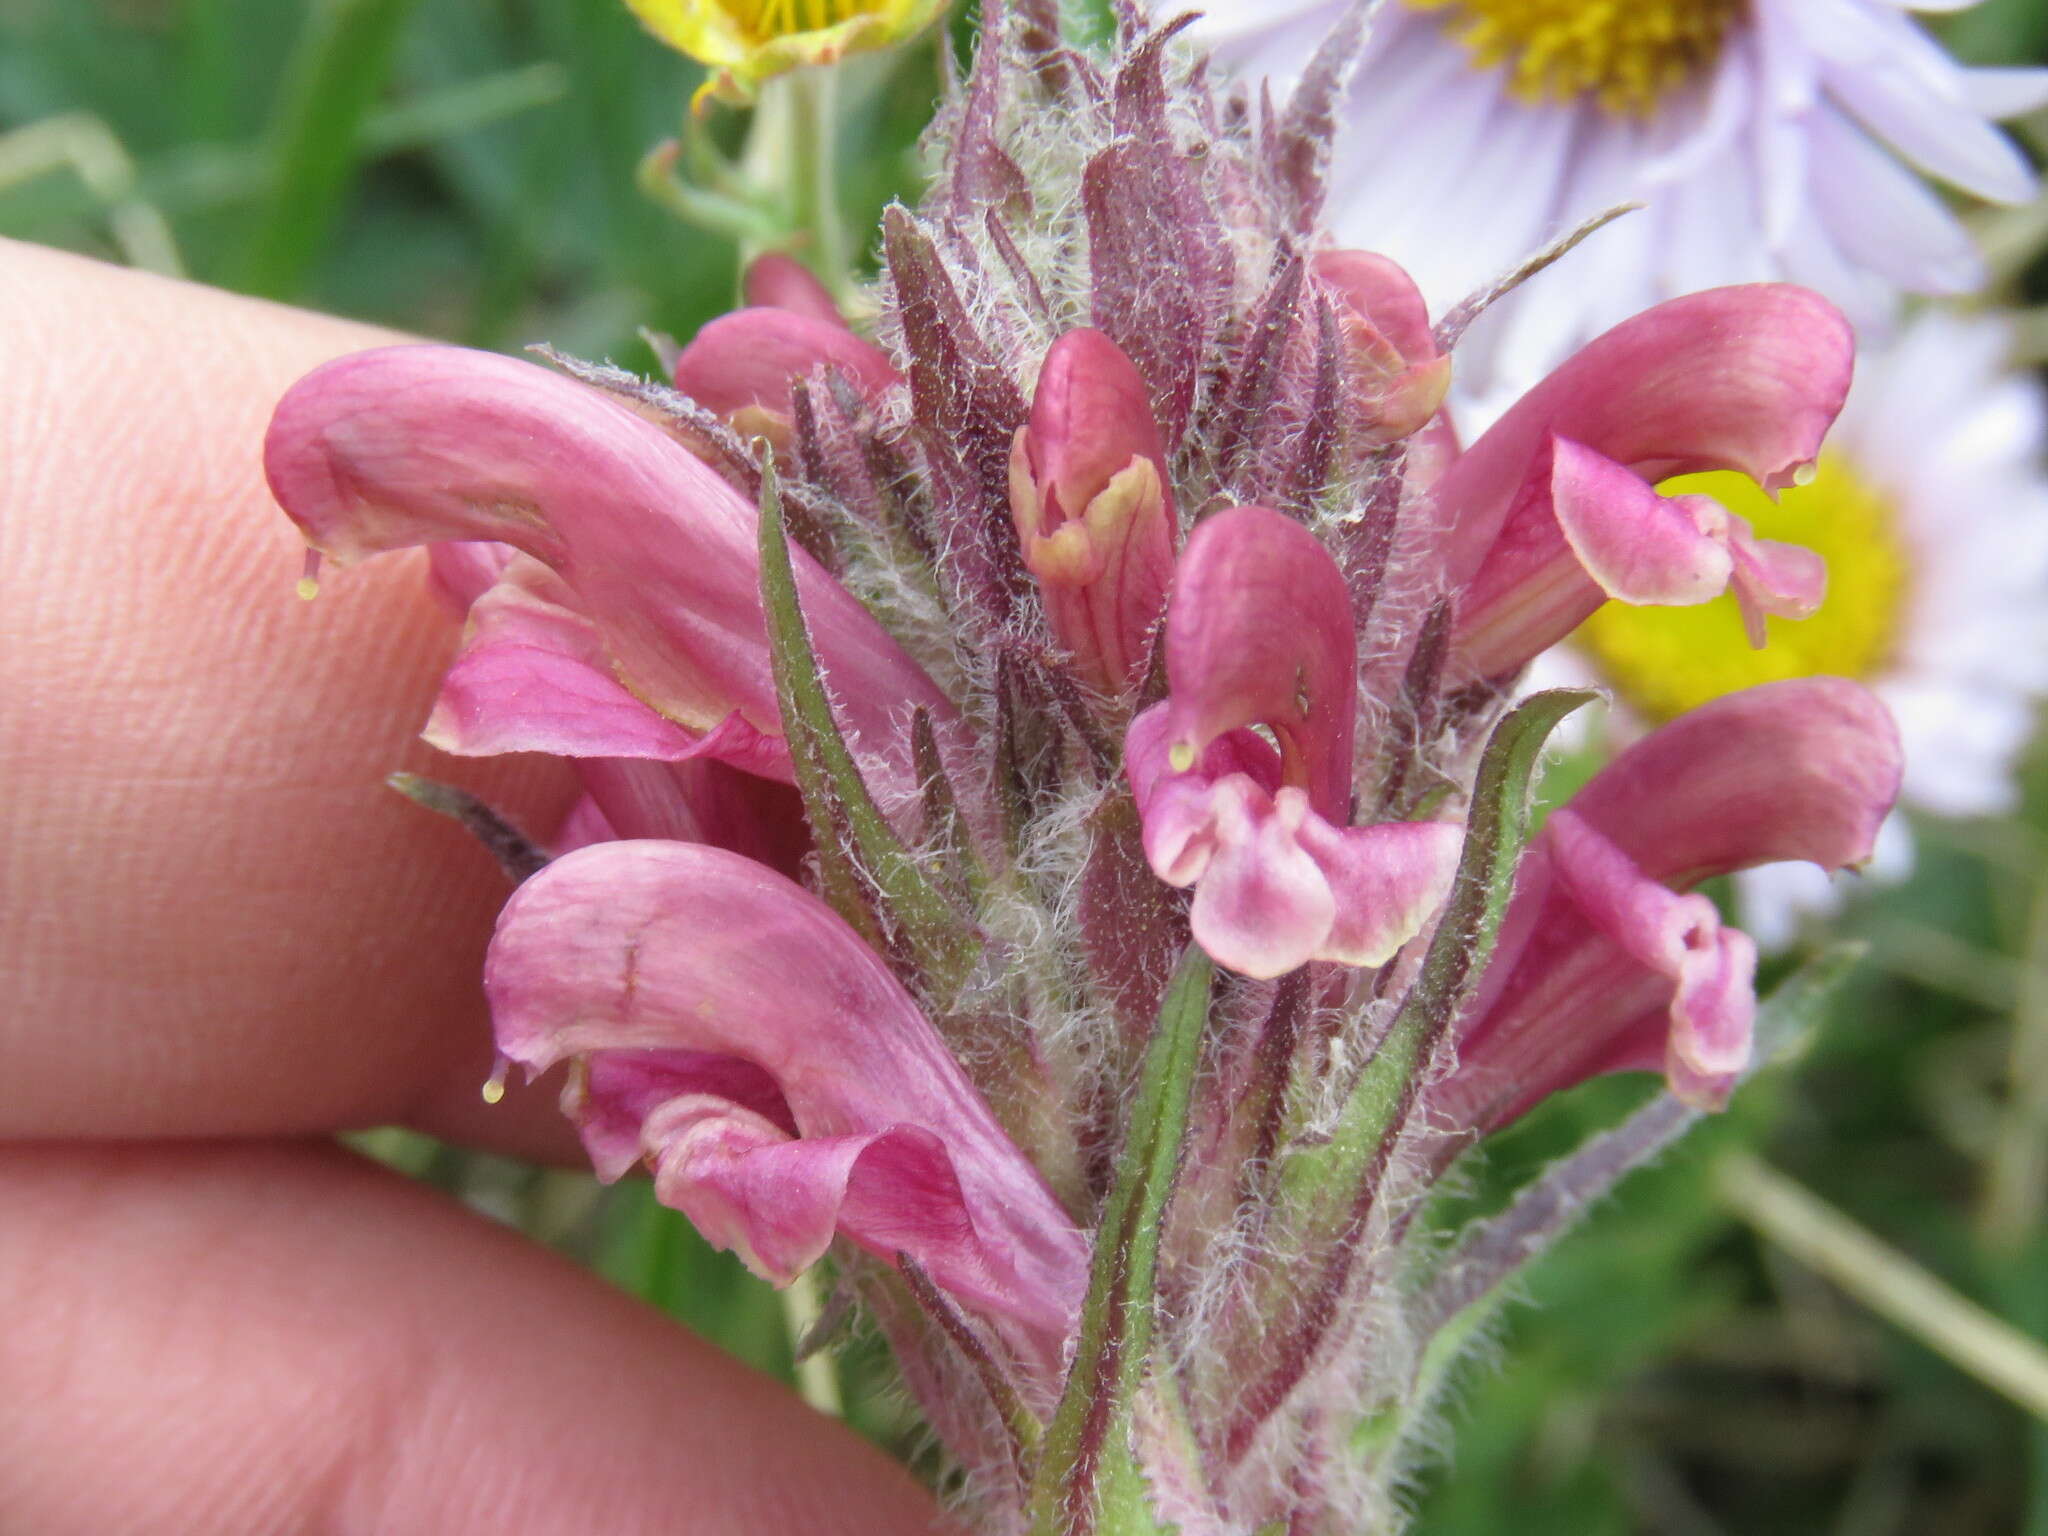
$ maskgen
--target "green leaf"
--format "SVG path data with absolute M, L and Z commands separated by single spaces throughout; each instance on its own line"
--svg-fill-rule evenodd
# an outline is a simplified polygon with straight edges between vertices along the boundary
M 1031 1500 L 1032 1536 L 1086 1536 L 1093 1532 L 1150 1533 L 1161 1531 L 1128 1442 L 1134 1399 L 1148 1368 L 1154 1320 L 1156 1266 L 1162 1221 L 1175 1181 L 1188 1120 L 1191 1092 L 1208 1020 L 1213 964 L 1191 945 L 1175 971 L 1144 1061 L 1123 1148 L 1098 1232 L 1073 1366 L 1044 1444 Z
M 890 939 L 900 933 L 921 973 L 943 999 L 958 988 L 979 953 L 979 941 L 968 920 L 925 875 L 874 802 L 837 725 L 801 609 L 772 458 L 764 458 L 759 522 L 761 587 L 778 702 L 800 792 L 816 838 L 825 897 L 881 953 L 891 953 Z
M 300 290 L 320 253 L 361 159 L 361 128 L 387 77 L 399 31 L 414 0 L 324 0 L 310 12 L 291 68 L 279 92 L 280 107 L 273 124 L 270 190 L 263 202 L 239 287 L 269 297 L 290 297 Z
M 1403 1122 L 1417 1074 L 1446 1030 L 1467 1005 L 1489 960 L 1513 890 L 1515 872 L 1531 827 L 1531 783 L 1546 738 L 1564 716 L 1597 696 L 1589 691 L 1560 689 L 1534 694 L 1498 722 L 1485 748 L 1468 818 L 1466 835 L 1453 893 L 1430 944 L 1420 974 L 1402 1002 L 1391 1027 L 1354 1088 L 1332 1140 L 1295 1153 L 1282 1176 L 1284 1190 L 1324 1216 L 1351 1210 L 1362 1180 L 1373 1180 Z

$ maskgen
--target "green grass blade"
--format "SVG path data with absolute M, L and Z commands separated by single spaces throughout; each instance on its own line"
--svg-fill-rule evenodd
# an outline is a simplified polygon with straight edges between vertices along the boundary
M 309 13 L 292 65 L 281 88 L 271 128 L 272 157 L 268 190 L 258 211 L 239 285 L 246 291 L 274 297 L 290 297 L 302 290 L 325 245 L 362 157 L 364 122 L 387 78 L 400 30 L 415 0 L 320 0 Z

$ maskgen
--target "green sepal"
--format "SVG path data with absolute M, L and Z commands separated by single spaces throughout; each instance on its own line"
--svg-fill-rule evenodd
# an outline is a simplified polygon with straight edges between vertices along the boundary
M 957 795 L 942 758 L 929 712 L 921 704 L 913 712 L 911 737 L 913 766 L 919 785 L 927 839 L 936 846 L 956 900 L 977 901 L 987 890 L 989 876 L 978 856 L 959 806 Z
M 1176 1182 L 1195 1075 L 1207 1029 L 1213 965 L 1197 947 L 1188 947 L 1167 990 L 1140 1075 L 1125 1140 L 1099 1226 L 1074 1361 L 1040 1455 L 1030 1506 L 1032 1536 L 1154 1536 L 1167 1530 L 1152 1513 L 1148 1488 L 1129 1445 L 1135 1399 L 1149 1367 L 1154 1322 L 1156 1269 L 1163 1217 Z
M 824 896 L 879 953 L 891 953 L 898 935 L 929 986 L 943 999 L 959 989 L 981 947 L 968 919 L 926 877 L 873 800 L 838 727 L 801 610 L 772 457 L 763 454 L 759 523 L 761 590 L 778 705 L 798 787 L 815 837 Z
M 1589 1136 L 1526 1183 L 1501 1212 L 1458 1229 L 1456 1244 L 1436 1257 L 1430 1279 L 1420 1288 L 1410 1309 L 1411 1324 L 1426 1341 L 1407 1395 L 1363 1421 L 1353 1439 L 1353 1449 L 1368 1457 L 1384 1455 L 1412 1439 L 1429 1421 L 1454 1364 L 1487 1331 L 1490 1321 L 1512 1292 L 1511 1282 L 1567 1235 L 1630 1174 L 1656 1159 L 1710 1116 L 1662 1091 L 1617 1124 Z M 1809 957 L 1759 1005 L 1754 1033 L 1755 1049 L 1744 1078 L 1800 1052 L 1869 946 L 1861 942 L 1839 942 Z
M 1295 1152 L 1282 1175 L 1285 1193 L 1327 1213 L 1347 1213 L 1390 1152 L 1412 1097 L 1410 1089 L 1443 1035 L 1468 1004 L 1489 961 L 1512 893 L 1516 870 L 1531 829 L 1532 783 L 1545 741 L 1564 716 L 1597 696 L 1591 691 L 1560 689 L 1533 694 L 1497 723 L 1482 755 L 1453 892 L 1427 950 L 1420 974 L 1403 999 L 1391 1026 L 1354 1086 L 1334 1134 L 1327 1143 Z

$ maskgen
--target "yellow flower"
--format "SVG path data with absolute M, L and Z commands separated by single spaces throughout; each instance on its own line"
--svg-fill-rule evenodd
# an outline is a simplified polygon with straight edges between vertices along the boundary
M 738 104 L 749 103 L 760 81 L 797 66 L 833 63 L 848 53 L 882 47 L 915 35 L 944 8 L 945 0 L 627 0 L 627 4 L 654 35 L 714 71 L 696 96 L 699 104 L 709 95 Z

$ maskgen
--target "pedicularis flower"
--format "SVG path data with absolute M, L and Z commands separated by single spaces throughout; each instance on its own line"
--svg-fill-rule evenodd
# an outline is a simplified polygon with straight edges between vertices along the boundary
M 1670 477 L 1723 471 L 1772 489 L 1805 478 L 1849 384 L 1850 334 L 1827 302 L 1782 285 L 1721 289 L 1665 304 L 1602 335 L 1463 448 L 1438 412 L 1458 340 L 1391 261 L 1321 243 L 1322 172 L 1348 38 L 1333 39 L 1284 114 L 1215 92 L 1201 57 L 1134 21 L 1107 59 L 1061 47 L 1053 15 L 988 7 L 977 65 L 934 127 L 936 178 L 920 208 L 889 210 L 873 332 L 856 335 L 802 272 L 774 260 L 749 275 L 751 305 L 666 353 L 675 386 L 556 358 L 561 370 L 441 347 L 388 348 L 327 365 L 286 396 L 267 442 L 270 483 L 315 550 L 344 562 L 424 544 L 438 588 L 468 619 L 427 736 L 458 755 L 541 750 L 573 761 L 588 791 L 548 862 L 504 909 L 485 976 L 502 1055 L 534 1072 L 567 1063 L 564 1101 L 604 1178 L 647 1164 L 661 1197 L 776 1283 L 824 1258 L 875 1319 L 960 1473 L 961 1499 L 986 1531 L 1350 1532 L 1387 1529 L 1440 1354 L 1431 1343 L 1619 1172 L 1727 1093 L 1753 1059 L 1754 949 L 1693 886 L 1764 860 L 1858 863 L 1899 783 L 1896 733 L 1875 700 L 1843 679 L 1788 680 L 1708 703 L 1628 750 L 1531 835 L 1530 780 L 1546 730 L 1583 695 L 1513 697 L 1524 664 L 1608 604 L 1694 605 L 1731 593 L 1754 629 L 1822 602 L 1823 565 L 1707 496 L 1660 494 Z M 1491 1224 L 1447 1236 L 1428 1218 L 1431 1182 L 1481 1134 L 1595 1072 L 1661 1071 L 1670 1090 Z

